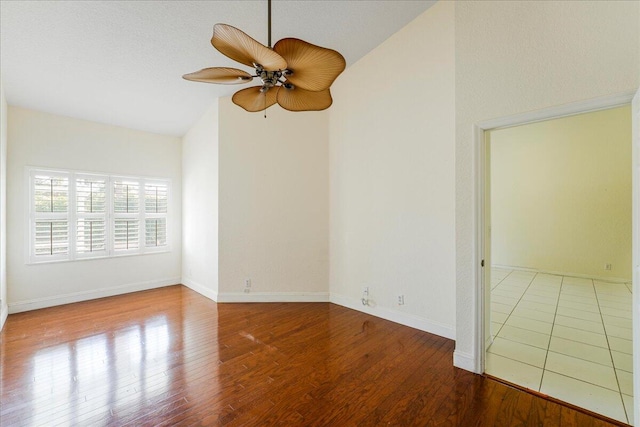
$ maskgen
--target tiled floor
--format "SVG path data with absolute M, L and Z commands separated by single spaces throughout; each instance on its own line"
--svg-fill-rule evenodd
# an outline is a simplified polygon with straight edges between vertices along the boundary
M 487 352 L 486 373 L 621 421 L 633 424 L 632 355 L 632 306 L 631 283 L 613 283 L 581 278 L 493 268 L 491 283 L 491 330 L 493 341 Z

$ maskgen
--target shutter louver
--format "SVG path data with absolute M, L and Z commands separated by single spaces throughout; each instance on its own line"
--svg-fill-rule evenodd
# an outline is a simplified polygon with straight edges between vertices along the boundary
M 77 220 L 77 225 L 76 250 L 79 253 L 87 253 L 107 250 L 106 249 L 105 243 L 105 231 L 106 233 L 105 221 L 100 219 L 94 219 L 85 218 Z
M 168 195 L 168 185 L 161 183 L 145 183 L 145 248 L 167 246 L 167 225 Z
M 139 213 L 139 185 L 137 182 L 129 181 L 116 181 L 114 185 L 114 213 Z
M 167 213 L 167 208 L 168 190 L 167 185 L 161 184 L 145 184 L 145 213 Z
M 114 250 L 124 250 L 137 249 L 139 246 L 139 220 L 135 219 L 116 219 L 114 229 Z
M 145 224 L 145 241 L 147 247 L 160 246 L 164 246 L 167 244 L 166 237 L 167 233 L 166 226 L 166 218 L 157 218 L 155 219 L 146 219 Z
M 97 180 L 83 179 L 76 179 L 77 213 L 104 213 L 106 208 L 106 184 L 105 180 L 95 179 Z
M 91 177 L 82 177 L 75 180 L 76 186 L 75 190 L 76 198 L 76 213 L 77 217 L 76 226 L 76 253 L 85 256 L 95 256 L 96 251 L 105 254 L 107 249 L 106 234 L 106 204 L 107 182 L 106 177 Z
M 122 179 L 114 182 L 113 205 L 113 210 L 115 215 L 113 237 L 113 249 L 116 251 L 128 251 L 140 248 L 140 221 L 139 217 L 140 185 L 138 181 Z
M 47 259 L 64 259 L 69 253 L 69 224 L 68 220 L 69 210 L 69 177 L 53 174 L 40 173 L 32 176 L 32 185 L 34 213 L 34 221 L 32 225 L 34 234 L 32 239 L 33 253 L 36 257 L 47 257 Z
M 68 225 L 68 221 L 36 221 L 35 226 L 35 238 L 34 247 L 36 256 L 51 255 L 63 255 L 69 253 Z
M 35 211 L 42 213 L 66 213 L 68 209 L 68 196 L 69 190 L 68 179 L 65 177 L 57 177 L 38 175 L 34 179 L 34 187 Z

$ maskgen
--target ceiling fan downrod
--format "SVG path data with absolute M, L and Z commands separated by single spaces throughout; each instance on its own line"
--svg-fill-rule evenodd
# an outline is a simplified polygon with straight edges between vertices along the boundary
M 272 48 L 271 37 L 271 0 L 268 0 L 268 47 L 271 48 Z

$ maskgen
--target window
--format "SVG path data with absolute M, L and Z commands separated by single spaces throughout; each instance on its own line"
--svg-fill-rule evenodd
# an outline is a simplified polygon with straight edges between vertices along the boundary
M 145 223 L 145 247 L 161 247 L 167 245 L 167 222 L 168 198 L 168 187 L 165 183 L 155 182 L 145 183 L 145 212 L 146 216 Z
M 69 176 L 63 173 L 58 174 L 52 173 L 39 173 L 32 175 L 33 201 L 33 220 L 31 226 L 33 241 L 33 253 L 37 256 L 52 259 L 63 259 L 69 255 L 69 208 L 68 204 L 69 194 Z
M 140 185 L 139 181 L 128 179 L 116 179 L 113 186 L 114 202 L 114 249 L 117 251 L 135 251 L 140 247 L 139 243 L 140 237 L 140 218 L 139 199 Z
M 168 225 L 170 181 L 163 179 L 150 179 L 135 177 L 123 177 L 64 171 L 30 169 L 30 244 L 29 261 L 33 263 L 148 253 L 168 250 Z
M 96 256 L 107 256 L 107 230 L 108 226 L 107 207 L 107 187 L 108 177 L 104 176 L 76 176 L 75 182 L 76 202 L 76 252 L 79 257 Z

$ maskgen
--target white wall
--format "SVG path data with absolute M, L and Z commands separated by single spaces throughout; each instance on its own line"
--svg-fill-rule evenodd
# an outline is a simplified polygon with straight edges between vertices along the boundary
M 7 245 L 12 249 L 7 255 L 9 312 L 14 312 L 166 285 L 179 283 L 181 275 L 181 146 L 179 138 L 148 133 L 49 114 L 16 107 L 8 107 L 8 154 L 7 189 Z M 71 169 L 85 171 L 169 178 L 172 182 L 170 211 L 172 216 L 170 234 L 171 252 L 167 253 L 33 265 L 26 265 L 28 206 L 28 188 L 24 171 L 27 166 Z
M 7 294 L 6 253 L 6 193 L 7 171 L 7 112 L 8 108 L 1 79 L 0 82 L 0 330 L 1 330 L 8 315 Z
M 219 301 L 249 301 L 256 300 L 303 301 L 328 300 L 328 112 L 290 113 L 277 106 L 268 108 L 266 120 L 261 113 L 248 113 L 231 102 L 230 98 L 221 98 L 219 106 Z M 251 293 L 245 293 L 245 279 L 251 279 Z
M 472 370 L 480 369 L 474 354 L 476 334 L 476 267 L 479 260 L 475 255 L 476 162 L 472 131 L 474 125 L 482 121 L 622 92 L 635 90 L 640 83 L 639 2 L 577 1 L 532 1 L 524 2 L 476 1 L 456 3 L 455 31 L 456 67 L 456 345 L 454 364 Z
M 218 100 L 211 106 L 182 139 L 182 244 L 182 283 L 187 286 L 212 299 L 217 301 L 218 287 Z
M 455 336 L 455 236 L 454 171 L 455 159 L 454 96 L 455 92 L 454 33 L 454 3 L 440 1 L 345 71 L 333 85 L 334 103 L 330 110 L 331 246 L 330 285 L 331 301 L 450 338 Z M 371 304 L 368 308 L 360 303 L 364 286 L 369 288 Z M 404 295 L 405 305 L 399 306 L 396 301 L 399 294 Z
M 622 107 L 496 130 L 489 132 L 491 161 L 491 264 L 528 268 L 540 271 L 611 280 L 631 281 L 631 245 L 631 107 Z M 611 264 L 611 270 L 605 270 L 605 264 Z

